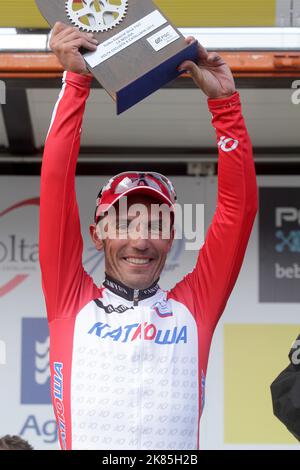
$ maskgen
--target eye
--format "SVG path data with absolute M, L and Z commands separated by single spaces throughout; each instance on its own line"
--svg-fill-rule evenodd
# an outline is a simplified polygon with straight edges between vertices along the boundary
M 119 221 L 116 226 L 119 231 L 127 231 L 128 229 L 128 222 L 126 221 Z
M 160 221 L 156 222 L 152 222 L 151 225 L 151 232 L 156 233 L 161 232 L 162 230 L 162 222 Z

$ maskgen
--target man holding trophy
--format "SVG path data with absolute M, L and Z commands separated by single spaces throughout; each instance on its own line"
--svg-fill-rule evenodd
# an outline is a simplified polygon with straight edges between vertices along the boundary
M 251 143 L 243 119 L 240 100 L 230 69 L 218 54 L 208 52 L 197 43 L 197 63 L 187 60 L 179 68 L 189 72 L 196 85 L 208 98 L 208 103 L 217 137 L 219 157 L 218 182 L 218 202 L 215 214 L 193 271 L 168 292 L 161 290 L 158 281 L 174 238 L 174 219 L 169 218 L 168 237 L 161 237 L 164 219 L 151 220 L 151 205 L 164 202 L 172 210 L 176 200 L 176 192 L 170 180 L 159 173 L 133 171 L 115 175 L 98 194 L 94 220 L 90 227 L 91 236 L 97 250 L 105 250 L 105 282 L 98 287 L 84 270 L 82 264 L 83 245 L 75 189 L 75 169 L 80 146 L 80 135 L 85 105 L 89 95 L 92 77 L 79 50 L 97 51 L 97 43 L 92 34 L 58 22 L 54 27 L 50 46 L 65 69 L 62 90 L 55 108 L 45 147 L 41 180 L 40 234 L 40 259 L 50 332 L 51 390 L 61 449 L 157 449 L 182 450 L 199 448 L 200 420 L 204 404 L 205 381 L 209 351 L 213 333 L 239 274 L 257 210 L 257 190 Z M 129 210 L 136 203 L 144 205 L 151 224 L 143 224 L 143 232 L 137 237 L 131 236 L 131 216 L 121 218 L 120 205 L 126 197 Z M 103 236 L 103 221 L 116 229 L 116 237 Z M 194 38 L 187 38 L 187 45 L 195 44 Z M 111 208 L 115 208 L 116 218 L 111 218 Z

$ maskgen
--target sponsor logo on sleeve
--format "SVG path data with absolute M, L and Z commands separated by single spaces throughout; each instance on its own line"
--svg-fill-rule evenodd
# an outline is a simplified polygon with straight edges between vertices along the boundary
M 59 362 L 54 362 L 53 367 L 54 371 L 53 382 L 53 388 L 54 406 L 56 413 L 59 433 L 61 438 L 62 448 L 64 451 L 66 448 L 66 426 L 64 404 L 64 386 L 63 379 L 64 381 L 63 372 L 63 363 Z
M 220 139 L 219 143 L 218 141 L 218 146 L 225 152 L 229 152 L 233 151 L 237 149 L 239 145 L 239 141 L 232 138 L 229 138 L 225 136 L 223 136 Z

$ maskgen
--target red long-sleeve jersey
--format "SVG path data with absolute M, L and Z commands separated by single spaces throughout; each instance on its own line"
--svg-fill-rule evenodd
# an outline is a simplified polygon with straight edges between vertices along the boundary
M 97 286 L 82 266 L 83 244 L 75 192 L 75 169 L 80 146 L 80 135 L 83 115 L 90 88 L 90 78 L 67 72 L 45 145 L 41 182 L 40 229 L 40 263 L 50 331 L 50 359 L 52 398 L 59 431 L 60 444 L 63 449 L 197 449 L 199 445 L 200 418 L 204 403 L 205 378 L 209 351 L 213 332 L 238 276 L 257 209 L 257 190 L 251 144 L 242 115 L 239 94 L 226 99 L 208 100 L 217 136 L 219 156 L 218 179 L 218 201 L 216 211 L 194 270 L 168 292 L 161 290 L 157 284 L 139 292 L 137 306 L 133 302 L 133 290 L 108 277 L 103 285 Z

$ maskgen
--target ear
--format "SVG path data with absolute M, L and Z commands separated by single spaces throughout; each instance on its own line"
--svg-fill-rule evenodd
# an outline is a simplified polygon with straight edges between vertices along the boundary
M 94 223 L 95 224 L 91 224 L 89 228 L 91 237 L 94 244 L 97 250 L 99 251 L 103 250 L 103 240 L 98 236 L 96 228 L 96 224 Z

